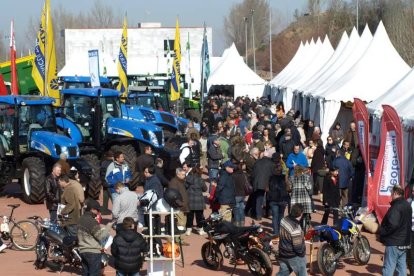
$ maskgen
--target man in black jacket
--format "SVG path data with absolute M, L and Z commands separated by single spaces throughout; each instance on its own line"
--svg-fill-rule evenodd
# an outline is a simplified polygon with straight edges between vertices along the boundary
M 137 233 L 135 229 L 134 230 L 135 224 L 133 218 L 129 217 L 125 217 L 122 224 L 123 231 L 118 232 L 118 233 L 114 238 L 113 242 L 111 246 L 111 253 L 115 260 L 114 264 L 117 271 L 117 275 L 121 275 L 128 276 L 138 275 L 144 261 L 144 257 L 142 253 L 147 252 L 147 244 L 141 234 Z
M 220 175 L 216 190 L 215 195 L 220 205 L 220 209 L 219 212 L 222 213 L 230 208 L 234 207 L 236 203 L 235 194 L 235 185 L 234 181 L 232 177 L 233 172 L 236 167 L 229 159 L 223 164 L 224 170 L 220 171 Z M 227 212 L 223 218 L 225 220 L 231 222 L 232 218 L 231 212 Z
M 60 163 L 55 163 L 52 169 L 52 173 L 47 177 L 46 182 L 46 206 L 49 211 L 50 215 L 50 221 L 52 222 L 56 222 L 57 220 L 57 211 L 58 203 L 60 203 L 62 191 L 60 187 L 58 181 L 59 176 L 60 178 L 62 168 Z
M 112 150 L 108 150 L 105 155 L 105 160 L 101 163 L 100 172 L 100 177 L 103 189 L 103 207 L 101 211 L 102 216 L 103 215 L 108 215 L 113 214 L 108 209 L 108 203 L 110 198 L 112 202 L 112 200 L 111 193 L 109 189 L 109 186 L 106 180 L 106 172 L 108 167 L 114 160 L 114 154 Z
M 155 162 L 152 147 L 148 145 L 144 147 L 144 153 L 139 156 L 138 157 L 136 161 L 136 171 L 139 175 L 138 181 L 138 185 L 144 186 L 146 179 L 144 174 L 144 170 L 145 168 L 155 164 Z
M 270 151 L 266 151 L 263 157 L 256 162 L 254 166 L 253 173 L 253 180 L 252 184 L 255 196 L 256 202 L 256 208 L 255 212 L 257 220 L 261 220 L 263 216 L 263 208 L 265 192 L 269 190 L 269 184 L 271 176 L 275 174 L 275 166 L 272 160 L 271 161 L 272 154 Z
M 412 210 L 410 205 L 404 198 L 404 190 L 400 185 L 395 185 L 392 190 L 391 199 L 392 197 L 391 205 L 382 221 L 380 229 L 380 240 L 385 246 L 383 270 L 383 276 L 393 276 L 396 269 L 398 275 L 406 275 L 406 251 L 410 246 L 410 242 L 412 222 Z
M 219 171 L 220 165 L 221 160 L 223 159 L 223 155 L 220 148 L 220 143 L 217 136 L 213 139 L 212 144 L 208 149 L 208 163 L 209 177 L 210 181 L 213 179 L 217 179 Z

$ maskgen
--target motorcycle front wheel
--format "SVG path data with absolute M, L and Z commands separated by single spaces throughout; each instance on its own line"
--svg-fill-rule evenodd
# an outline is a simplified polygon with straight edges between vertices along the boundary
M 252 248 L 249 250 L 249 254 L 252 260 L 251 262 L 247 262 L 248 267 L 250 271 L 253 275 L 267 276 L 271 276 L 272 274 L 273 266 L 269 256 L 263 251 L 261 249 L 257 248 Z
M 47 259 L 47 246 L 45 242 L 41 240 L 36 244 L 36 255 L 35 268 L 37 269 L 41 269 L 45 268 L 46 263 Z
M 365 265 L 369 262 L 371 253 L 370 244 L 368 240 L 365 236 L 360 236 L 362 237 L 357 238 L 354 243 L 353 246 L 353 254 L 355 259 L 358 263 L 360 265 Z
M 220 249 L 217 245 L 210 242 L 206 242 L 202 247 L 201 249 L 201 253 L 203 261 L 208 268 L 214 270 L 219 270 L 220 268 L 223 264 L 223 257 L 222 253 Z
M 327 244 L 329 243 L 324 243 L 319 249 L 317 255 L 318 266 L 320 271 L 323 275 L 328 276 L 334 275 L 334 274 L 336 270 L 336 261 L 334 258 L 335 254 L 334 250 L 331 245 Z

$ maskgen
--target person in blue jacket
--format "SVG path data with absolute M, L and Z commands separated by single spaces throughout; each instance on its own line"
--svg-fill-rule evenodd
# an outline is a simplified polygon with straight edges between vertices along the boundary
M 336 153 L 336 157 L 333 162 L 333 167 L 335 167 L 339 169 L 339 185 L 341 197 L 341 205 L 339 206 L 343 207 L 348 204 L 348 187 L 354 173 L 354 170 L 352 165 L 350 161 L 344 156 L 344 152 L 340 150 L 339 149 Z
M 308 167 L 308 163 L 307 159 L 305 155 L 300 149 L 300 145 L 298 144 L 297 143 L 294 147 L 294 149 L 293 153 L 289 154 L 288 159 L 287 157 L 286 165 L 289 169 L 289 175 L 292 176 L 293 176 L 295 166 L 300 165 L 298 166 L 304 167 Z
M 128 166 L 125 162 L 125 155 L 120 151 L 114 152 L 114 160 L 108 167 L 106 173 L 106 180 L 108 184 L 108 187 L 110 191 L 113 203 L 114 199 L 119 195 L 115 190 L 115 184 L 119 182 L 124 183 L 127 187 L 132 177 L 131 171 Z

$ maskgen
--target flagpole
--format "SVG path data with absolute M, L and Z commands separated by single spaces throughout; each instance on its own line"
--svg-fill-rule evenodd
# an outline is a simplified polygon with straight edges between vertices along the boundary
M 204 21 L 204 26 L 203 39 L 201 57 L 201 77 L 200 94 L 200 98 L 201 112 L 201 116 L 203 115 L 204 111 L 204 58 L 205 44 L 204 44 L 206 33 L 206 25 Z
M 45 3 L 45 31 L 44 29 L 45 35 L 45 47 L 44 51 L 45 65 L 44 84 L 44 90 L 43 92 L 44 96 L 49 96 L 48 90 L 48 86 L 47 82 L 48 78 L 48 69 L 49 71 L 48 60 L 49 62 L 47 43 L 48 39 L 48 20 L 49 22 L 48 13 L 48 8 L 49 0 L 46 0 Z

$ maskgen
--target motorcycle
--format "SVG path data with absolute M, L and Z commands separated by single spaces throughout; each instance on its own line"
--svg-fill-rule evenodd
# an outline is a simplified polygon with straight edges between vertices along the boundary
M 273 239 L 278 236 L 277 235 L 273 235 L 265 231 L 260 231 L 256 232 L 252 232 L 249 241 L 249 248 L 254 247 L 256 247 L 264 251 L 270 258 L 274 257 L 276 261 L 279 253 L 277 244 L 274 244 Z M 254 221 L 252 221 L 252 225 L 254 225 Z
M 371 253 L 370 245 L 368 239 L 363 235 L 357 225 L 362 223 L 355 219 L 353 208 L 351 206 L 347 206 L 342 209 L 336 208 L 330 208 L 338 211 L 341 218 L 340 220 L 339 227 L 333 227 L 326 225 L 321 225 L 309 230 L 305 235 L 305 239 L 310 241 L 312 246 L 315 241 L 327 242 L 318 248 L 317 259 L 319 269 L 323 275 L 333 275 L 336 270 L 337 261 L 342 257 L 348 257 L 353 256 L 359 265 L 366 265 L 369 261 Z
M 68 235 L 65 229 L 58 224 L 50 222 L 47 218 L 43 219 L 38 216 L 33 216 L 28 219 L 33 219 L 39 227 L 40 229 L 35 249 L 36 253 L 36 259 L 34 264 L 37 269 L 43 269 L 48 261 L 52 262 L 60 266 L 60 271 L 62 271 L 65 265 L 76 267 L 81 267 L 82 258 L 81 257 L 77 245 L 78 242 L 77 237 Z M 108 255 L 102 252 L 101 261 L 101 266 L 102 272 L 107 265 L 109 260 Z
M 223 257 L 229 259 L 234 265 L 232 276 L 238 264 L 246 264 L 253 275 L 263 275 L 268 276 L 272 275 L 273 268 L 270 258 L 264 251 L 257 247 L 251 246 L 252 242 L 254 242 L 254 237 L 253 235 L 262 231 L 261 227 L 256 225 L 245 227 L 238 227 L 227 221 L 223 221 L 223 216 L 232 210 L 228 210 L 221 214 L 213 214 L 205 221 L 203 226 L 204 230 L 208 235 L 208 241 L 204 243 L 201 249 L 202 260 L 209 269 L 219 270 L 223 264 Z M 224 245 L 224 252 L 221 251 L 220 246 Z

